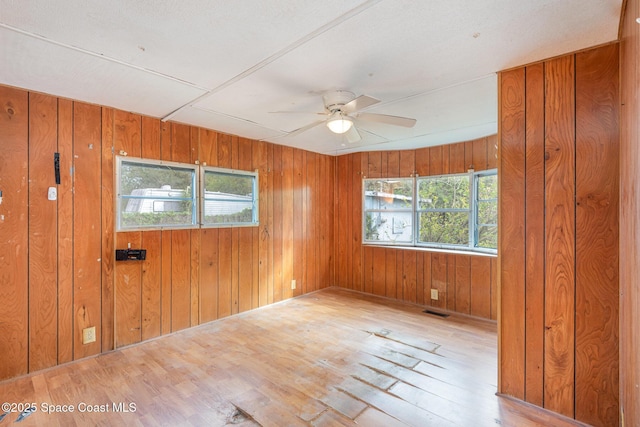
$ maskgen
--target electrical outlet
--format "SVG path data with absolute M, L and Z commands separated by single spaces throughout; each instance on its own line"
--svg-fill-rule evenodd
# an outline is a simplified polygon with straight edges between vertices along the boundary
M 296 281 L 294 278 L 291 282 L 291 289 L 294 290 L 296 289 Z
M 88 344 L 96 341 L 96 334 L 95 327 L 91 327 L 83 329 L 82 334 L 82 340 L 83 344 Z
M 431 300 L 438 300 L 438 289 L 431 289 Z

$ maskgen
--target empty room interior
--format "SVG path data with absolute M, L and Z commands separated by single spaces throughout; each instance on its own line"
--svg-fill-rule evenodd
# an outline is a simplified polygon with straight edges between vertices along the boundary
M 253 426 L 640 426 L 640 184 L 640 0 L 481 0 L 471 1 L 325 0 L 100 2 L 0 1 L 0 426 L 142 425 Z

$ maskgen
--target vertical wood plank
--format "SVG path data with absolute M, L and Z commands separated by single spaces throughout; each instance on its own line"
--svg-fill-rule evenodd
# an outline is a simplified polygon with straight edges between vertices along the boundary
M 239 280 L 238 298 L 239 302 L 238 307 L 239 312 L 250 310 L 252 306 L 253 263 L 253 227 L 243 227 L 238 230 L 239 238 Z M 248 171 L 252 171 L 252 150 L 251 141 L 245 138 L 238 138 L 238 169 Z
M 400 151 L 388 151 L 387 154 L 387 176 L 391 178 L 396 177 L 400 177 Z
M 545 228 L 545 256 L 546 260 L 545 279 L 545 295 L 553 295 L 553 298 L 545 298 L 545 325 L 544 400 L 546 408 L 570 417 L 574 416 L 574 404 L 575 300 L 575 129 L 574 56 L 565 56 L 545 63 L 545 98 L 554 102 L 545 102 L 545 201 L 546 205 Z
M 161 231 L 161 262 L 162 266 L 161 271 L 161 283 L 162 287 L 161 292 L 161 334 L 167 334 L 171 332 L 172 318 L 172 231 Z
M 201 322 L 205 323 L 214 320 L 218 318 L 218 286 L 219 254 L 219 230 L 216 228 L 202 229 L 201 246 L 200 290 L 199 294 L 200 298 L 200 310 Z
M 619 129 L 618 45 L 609 45 L 596 49 L 576 54 L 576 326 L 576 371 L 575 382 L 576 418 L 593 425 L 603 426 L 619 424 L 619 386 L 618 319 L 619 289 L 618 263 L 619 149 L 619 135 L 614 130 Z M 600 355 L 597 359 L 592 356 L 594 352 Z
M 450 170 L 450 145 L 448 144 L 446 145 L 441 146 L 442 150 L 442 172 L 443 174 L 447 174 L 451 173 Z
M 466 172 L 465 163 L 465 143 L 458 143 L 450 145 L 449 155 L 450 157 L 450 168 L 449 172 L 453 174 L 462 173 Z
M 416 171 L 415 164 L 416 150 L 403 150 L 399 152 L 399 177 L 412 177 Z
M 526 356 L 525 373 L 525 400 L 539 406 L 543 406 L 544 322 L 544 275 L 545 267 L 544 263 L 545 249 L 544 214 L 545 210 L 544 199 L 544 84 L 544 63 L 539 63 L 526 68 L 526 149 L 526 168 L 525 177 L 526 201 L 525 216 L 526 254 L 525 275 L 526 286 L 525 295 L 526 300 L 525 345 Z
M 498 268 L 498 258 L 496 257 L 491 259 L 491 320 L 497 320 L 498 316 L 499 303 L 498 296 L 498 287 L 500 272 Z
M 487 142 L 488 146 L 487 147 L 487 169 L 494 169 L 498 167 L 498 138 L 495 134 L 487 137 Z
M 0 206 L 0 230 L 4 236 L 3 243 L 0 247 L 0 269 L 3 273 L 0 277 L 0 297 L 4 306 L 0 313 L 0 323 L 2 327 L 0 334 L 0 354 L 12 356 L 2 358 L 3 362 L 0 366 L 0 378 L 6 378 L 28 373 L 28 191 L 28 158 L 29 154 L 28 135 L 29 124 L 28 107 L 28 92 L 0 85 L 0 137 L 3 147 L 0 151 L 0 189 L 3 193 L 3 202 Z
M 218 289 L 218 317 L 220 318 L 228 316 L 232 314 L 232 241 L 231 229 L 227 228 L 220 228 L 219 234 Z
M 190 326 L 198 325 L 201 323 L 200 314 L 200 298 L 199 294 L 200 288 L 200 270 L 201 262 L 200 258 L 201 242 L 201 229 L 192 229 L 190 235 L 191 260 L 190 279 L 190 294 L 191 298 L 190 309 Z M 190 164 L 201 164 L 200 141 L 201 129 L 196 127 L 190 127 L 190 149 L 191 151 Z M 198 209 L 197 204 L 194 209 Z
M 416 269 L 417 251 L 404 251 L 403 256 L 403 284 L 402 299 L 409 302 L 416 303 L 417 301 Z
M 296 281 L 296 289 L 293 291 L 293 295 L 297 296 L 302 294 L 302 283 L 303 271 L 306 266 L 306 253 L 304 250 L 304 243 L 305 237 L 304 228 L 304 215 L 305 217 L 304 206 L 305 168 L 304 151 L 299 149 L 295 149 L 293 163 L 293 277 Z
M 142 328 L 142 264 L 137 262 L 120 262 L 116 268 L 115 325 L 115 346 L 120 347 L 140 342 L 142 338 L 141 332 Z M 116 248 L 126 248 L 130 245 L 131 248 L 142 248 L 142 232 L 121 232 L 116 234 Z
M 82 236 L 82 239 L 74 238 L 74 306 L 75 320 L 74 359 L 97 354 L 101 351 L 101 259 L 102 251 L 100 226 L 101 210 L 100 202 L 101 198 L 101 107 L 75 102 L 74 108 L 74 236 Z M 82 329 L 94 326 L 96 330 L 96 342 L 82 345 Z
M 472 141 L 468 141 L 464 142 L 465 150 L 465 171 L 474 167 L 473 162 L 473 139 Z
M 524 400 L 525 378 L 525 281 L 523 265 L 525 265 L 524 231 L 525 185 L 525 74 L 522 68 L 501 73 L 499 78 L 500 86 L 500 125 L 501 143 L 499 185 L 499 232 L 500 276 L 499 283 L 510 285 L 501 287 L 500 308 L 501 316 L 499 330 L 499 352 L 500 392 Z
M 371 252 L 372 256 L 372 268 L 373 272 L 372 277 L 372 292 L 376 295 L 385 296 L 386 292 L 386 248 L 373 247 Z
M 355 153 L 351 155 L 351 163 L 350 167 L 351 175 L 351 219 L 351 278 L 352 288 L 359 291 L 363 291 L 363 268 L 362 245 L 362 208 L 362 182 L 361 163 L 362 153 Z
M 282 153 L 282 146 L 276 145 L 273 151 L 273 221 L 274 219 L 273 229 L 273 301 L 276 302 L 283 300 L 283 182 Z
M 231 303 L 231 314 L 237 314 L 239 311 L 239 287 L 240 271 L 239 267 L 240 235 L 238 228 L 232 228 L 231 231 Z
M 374 248 L 370 246 L 363 246 L 363 291 L 369 293 L 373 293 L 373 250 Z
M 487 138 L 481 138 L 473 141 L 473 160 L 474 170 L 478 171 L 487 170 Z
M 447 255 L 443 253 L 431 253 L 431 269 L 430 273 L 431 277 L 431 284 L 428 292 L 425 292 L 425 302 L 428 302 L 427 297 L 429 295 L 430 305 L 441 308 L 447 308 L 447 301 L 448 297 L 447 286 L 447 276 L 448 270 L 447 259 Z M 430 300 L 430 289 L 434 289 L 438 290 L 438 300 Z M 427 263 L 425 263 L 425 269 L 428 268 Z M 428 271 L 425 270 L 425 276 Z
M 455 311 L 461 313 L 470 314 L 471 308 L 471 271 L 470 267 L 471 259 L 469 255 L 455 255 Z
M 397 261 L 396 263 L 397 250 L 389 248 L 384 248 L 385 264 L 385 296 L 396 299 L 397 290 L 396 275 L 396 269 Z
M 162 280 L 161 276 L 162 266 L 162 237 L 160 231 L 148 231 L 142 233 L 141 247 L 147 249 L 147 258 L 141 265 L 141 287 L 142 291 L 141 300 L 141 339 L 145 340 L 159 336 L 161 332 L 161 296 Z M 142 158 L 161 160 L 161 125 L 159 120 L 142 116 L 141 121 L 142 149 Z
M 191 311 L 191 282 L 190 278 L 191 268 L 190 247 L 190 230 L 173 230 L 171 236 L 171 318 L 171 328 L 172 332 L 184 329 L 192 325 L 190 317 Z
M 142 264 L 135 262 L 120 262 L 115 264 L 115 347 L 130 345 L 141 341 L 142 321 Z M 142 121 L 139 115 L 116 110 L 114 116 L 114 132 L 113 137 L 114 151 L 119 153 L 123 151 L 129 156 L 143 157 L 142 136 Z M 140 248 L 142 243 L 142 232 L 135 232 L 117 233 L 115 239 L 115 248 L 127 248 L 130 244 L 132 248 Z M 151 148 L 145 148 L 146 152 Z
M 381 174 L 382 166 L 382 159 L 381 152 L 370 152 L 368 156 L 368 169 L 367 178 L 378 178 L 382 177 L 382 172 Z
M 287 299 L 292 297 L 291 281 L 293 278 L 293 268 L 294 248 L 293 244 L 294 234 L 294 215 L 294 190 L 293 186 L 294 164 L 293 149 L 290 147 L 283 147 L 282 152 L 282 169 L 283 173 L 282 178 L 282 264 L 283 298 Z
M 424 294 L 426 285 L 425 281 L 424 260 L 424 255 L 427 252 L 417 252 L 416 255 L 416 303 L 421 304 L 425 304 L 424 299 Z M 429 268 L 429 280 L 430 278 L 430 266 Z M 430 289 L 430 283 L 429 286 Z
M 417 258 L 422 260 L 422 267 L 418 270 L 422 275 L 422 280 L 418 281 L 419 285 L 417 293 L 417 304 L 433 305 L 433 301 L 431 299 L 432 277 L 432 256 L 430 252 L 424 252 Z
M 269 211 L 271 213 L 269 183 L 270 168 L 269 161 L 269 146 L 264 142 L 259 142 L 254 147 L 254 153 L 253 157 L 259 170 L 259 195 L 260 199 L 259 214 L 259 219 L 260 223 L 259 230 L 259 272 L 258 305 L 262 307 L 268 303 L 270 270 L 269 259 L 270 254 L 271 230 L 269 226 Z M 305 286 L 304 279 L 301 286 Z
M 48 200 L 47 195 L 48 187 L 57 188 L 53 166 L 53 153 L 57 152 L 57 98 L 48 95 L 29 93 L 29 172 L 28 176 L 29 188 L 29 242 L 28 246 L 29 274 L 29 370 L 34 371 L 53 366 L 57 363 L 57 238 L 57 202 Z
M 73 361 L 73 343 L 74 339 L 73 316 L 73 180 L 73 101 L 58 99 L 58 151 L 60 155 L 60 185 L 58 185 L 58 240 L 57 244 L 58 256 L 58 353 L 57 364 Z M 111 129 L 113 114 L 105 114 L 104 108 L 103 115 L 103 179 L 102 221 L 103 225 L 102 264 L 102 315 L 102 351 L 113 349 L 113 209 L 111 209 L 113 197 L 113 177 L 111 145 L 111 133 L 104 133 L 106 128 Z M 109 173 L 110 180 L 105 183 L 105 173 Z M 105 198 L 109 195 L 108 204 L 105 204 Z M 105 157 L 105 151 L 108 147 L 109 154 Z
M 415 150 L 415 168 L 417 175 L 422 176 L 428 176 L 431 174 L 430 169 L 430 150 L 427 146 L 427 148 L 422 148 Z
M 636 22 L 640 9 L 640 1 L 630 0 L 625 3 L 626 6 L 621 23 L 620 64 L 620 118 L 621 122 L 620 155 L 620 205 L 619 228 L 620 249 L 619 256 L 620 293 L 625 297 L 620 299 L 620 337 L 619 341 L 620 361 L 620 411 L 628 425 L 640 425 L 640 402 L 636 385 L 640 384 L 640 354 L 637 350 L 640 346 L 640 288 L 637 284 L 637 279 L 640 275 L 640 266 L 638 262 L 640 255 L 640 198 L 637 185 L 640 180 L 640 155 L 638 119 L 640 115 L 640 86 L 637 81 L 637 77 L 640 73 L 640 64 L 637 59 L 640 55 L 640 29 Z
M 350 253 L 349 243 L 349 222 L 348 220 L 350 211 L 349 207 L 348 196 L 350 193 L 350 183 L 348 182 L 350 159 L 349 155 L 345 155 L 337 157 L 338 167 L 338 172 L 337 183 L 335 193 L 335 203 L 337 207 L 338 221 L 336 225 L 337 234 L 336 247 L 336 285 L 350 289 L 351 285 L 350 280 L 347 279 L 350 275 L 347 253 Z
M 443 146 L 435 146 L 429 148 L 429 171 L 430 171 L 429 175 L 440 175 L 444 173 L 443 166 Z
M 161 334 L 161 286 L 162 256 L 161 258 L 162 240 L 161 231 L 150 231 L 142 233 L 141 247 L 147 250 L 146 260 L 142 262 L 142 273 L 141 285 L 142 289 L 141 308 L 141 339 L 146 340 L 157 337 Z
M 456 284 L 456 263 L 458 256 L 457 254 L 448 254 L 444 256 L 446 257 L 447 269 L 446 292 L 446 304 L 445 309 L 452 311 L 456 311 L 456 301 L 457 297 L 456 293 L 457 289 Z
M 491 257 L 472 256 L 470 265 L 471 273 L 471 292 L 470 296 L 471 300 L 470 313 L 471 315 L 489 319 L 491 318 Z

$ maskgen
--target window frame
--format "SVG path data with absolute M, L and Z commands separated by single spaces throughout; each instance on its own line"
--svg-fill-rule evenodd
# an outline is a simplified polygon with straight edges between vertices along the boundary
M 420 180 L 436 179 L 450 177 L 467 177 L 469 180 L 469 192 L 468 209 L 445 208 L 423 209 L 419 209 L 419 201 L 416 203 L 415 216 L 416 227 L 414 231 L 414 245 L 418 247 L 427 247 L 441 249 L 449 249 L 454 250 L 469 249 L 473 247 L 472 212 L 474 210 L 472 188 L 473 183 L 472 180 L 473 170 L 466 173 L 448 174 L 421 176 L 416 176 L 415 181 L 415 193 L 418 194 Z M 458 244 L 452 244 L 433 242 L 420 242 L 419 229 L 420 231 L 420 214 L 424 212 L 464 213 L 467 213 L 469 225 L 467 243 L 466 245 Z
M 477 171 L 471 169 L 464 173 L 432 175 L 424 176 L 377 178 L 362 178 L 362 223 L 361 228 L 363 245 L 375 245 L 430 249 L 447 250 L 461 252 L 472 252 L 493 255 L 497 254 L 497 248 L 487 248 L 478 246 L 478 230 L 480 225 L 494 225 L 492 224 L 478 224 L 478 209 L 479 205 L 478 192 L 478 180 L 482 177 L 495 175 L 497 179 L 497 168 Z M 403 242 L 366 240 L 366 223 L 367 213 L 378 210 L 366 208 L 366 181 L 389 181 L 413 179 L 412 216 L 412 242 Z M 421 209 L 418 198 L 419 180 L 424 179 L 433 179 L 453 176 L 466 176 L 469 180 L 469 209 L 442 208 L 432 209 Z M 420 216 L 424 212 L 467 212 L 469 219 L 468 241 L 466 245 L 435 243 L 437 242 L 419 242 Z M 405 212 L 408 210 L 395 210 Z M 495 199 L 497 205 L 498 198 Z
M 415 228 L 413 223 L 415 220 L 415 179 L 411 177 L 409 178 L 405 177 L 403 178 L 363 178 L 362 185 L 363 185 L 362 198 L 362 239 L 364 244 L 390 245 L 397 246 L 403 246 L 412 245 L 415 240 L 414 232 Z M 397 243 L 392 240 L 387 241 L 371 240 L 366 240 L 366 220 L 368 212 L 387 212 L 385 213 L 394 212 L 408 212 L 412 222 L 411 226 L 412 230 L 411 237 L 412 241 L 408 243 L 406 242 Z M 393 180 L 412 181 L 412 199 L 410 208 L 400 209 L 366 209 L 366 181 L 391 181 Z
M 199 208 L 200 216 L 200 224 L 201 228 L 220 228 L 243 227 L 252 227 L 259 226 L 259 175 L 258 171 L 248 171 L 231 169 L 209 166 L 200 166 L 200 204 Z M 207 200 L 206 195 L 205 177 L 207 172 L 218 173 L 224 175 L 234 175 L 252 178 L 252 222 L 205 223 L 205 205 Z
M 487 202 L 495 199 L 487 199 L 480 200 L 479 197 L 478 185 L 480 177 L 495 176 L 497 181 L 497 169 L 492 169 L 475 172 L 473 176 L 473 204 L 474 202 L 473 217 L 474 233 L 472 243 L 475 250 L 482 252 L 488 251 L 490 253 L 496 253 L 498 248 L 489 248 L 478 246 L 479 234 L 480 226 L 486 226 L 495 225 L 498 229 L 498 220 L 497 215 L 498 209 L 498 197 L 495 198 L 496 208 L 496 220 L 495 224 L 478 224 L 480 202 Z
M 155 230 L 182 229 L 191 229 L 199 227 L 198 206 L 199 190 L 198 169 L 198 165 L 161 160 L 147 159 L 124 156 L 116 156 L 115 175 L 115 232 L 121 232 Z M 171 167 L 182 170 L 191 171 L 191 176 L 192 194 L 190 198 L 173 198 L 158 196 L 149 197 L 125 195 L 121 194 L 121 185 L 122 167 L 123 163 L 127 163 L 149 167 Z M 167 225 L 155 224 L 147 226 L 136 226 L 130 227 L 122 226 L 122 216 L 121 208 L 124 200 L 133 200 L 131 199 L 152 200 L 191 201 L 192 205 L 191 214 L 192 219 L 190 224 L 171 224 Z M 162 188 L 162 182 L 156 188 Z

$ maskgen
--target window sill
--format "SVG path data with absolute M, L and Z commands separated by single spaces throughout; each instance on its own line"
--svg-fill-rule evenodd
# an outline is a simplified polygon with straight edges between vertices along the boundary
M 386 248 L 390 248 L 406 250 L 411 250 L 423 252 L 431 252 L 462 255 L 479 256 L 494 258 L 497 258 L 497 252 L 495 253 L 490 252 L 483 250 L 459 249 L 450 249 L 429 247 L 417 246 L 409 246 L 389 244 L 385 245 L 377 244 L 366 243 L 362 243 L 362 245 L 367 247 Z

